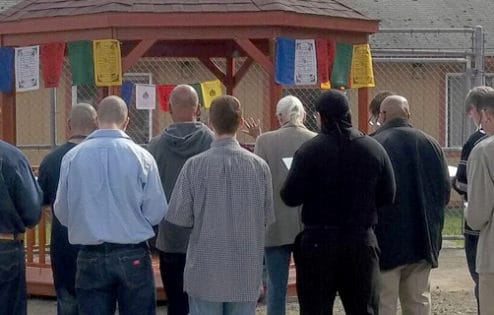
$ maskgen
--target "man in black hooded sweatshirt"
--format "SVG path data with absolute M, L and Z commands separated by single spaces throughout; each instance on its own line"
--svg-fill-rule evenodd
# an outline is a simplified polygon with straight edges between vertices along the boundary
M 297 276 L 297 290 L 301 315 L 312 315 L 332 313 L 333 304 L 337 291 L 340 296 L 346 313 L 351 315 L 378 314 L 378 300 L 377 283 L 379 272 L 379 264 L 377 240 L 373 230 L 378 221 L 378 211 L 385 211 L 390 208 L 394 199 L 395 185 L 392 167 L 388 156 L 382 146 L 373 139 L 352 127 L 348 101 L 344 94 L 335 90 L 329 90 L 321 94 L 316 103 L 317 118 L 321 131 L 319 135 L 308 141 L 295 153 L 290 171 L 281 191 L 281 197 L 288 206 L 297 206 L 303 204 L 302 219 L 306 229 L 297 236 L 294 246 L 294 254 Z

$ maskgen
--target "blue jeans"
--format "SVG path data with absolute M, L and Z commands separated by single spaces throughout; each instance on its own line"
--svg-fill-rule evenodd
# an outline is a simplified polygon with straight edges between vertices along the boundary
M 105 243 L 101 245 L 83 246 L 78 255 L 77 262 L 76 287 L 77 297 L 81 314 L 95 315 L 100 314 L 115 314 L 116 302 L 118 301 L 119 314 L 125 315 L 144 314 L 156 314 L 156 306 L 154 279 L 149 252 L 145 244 L 126 245 Z
M 26 289 L 25 266 L 24 249 L 22 241 L 14 241 L 0 240 L 0 308 L 2 314 L 17 315 L 25 315 L 27 311 Z
M 212 302 L 189 296 L 189 303 L 190 315 L 254 315 L 256 307 L 256 301 L 246 302 Z
M 60 224 L 59 220 L 53 215 L 50 249 L 51 264 L 56 294 L 57 296 L 57 315 L 78 315 L 78 307 L 75 290 L 76 265 L 79 246 L 71 245 L 68 240 L 68 235 L 67 228 Z
M 474 291 L 477 302 L 477 306 L 478 314 L 480 314 L 479 307 L 479 286 L 478 288 L 479 280 L 479 275 L 476 271 L 476 260 L 477 246 L 479 237 L 478 235 L 464 234 L 465 240 L 465 250 L 468 268 L 472 278 L 475 284 L 474 287 Z
M 290 256 L 293 249 L 293 244 L 280 246 L 268 247 L 265 248 L 265 260 L 267 272 L 267 315 L 284 315 L 286 307 L 286 299 L 288 279 L 290 259 Z

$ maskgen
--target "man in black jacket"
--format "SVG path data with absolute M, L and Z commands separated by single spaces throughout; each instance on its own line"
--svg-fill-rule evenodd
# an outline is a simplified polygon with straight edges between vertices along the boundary
M 321 133 L 301 146 L 294 156 L 291 168 L 281 191 L 281 197 L 288 206 L 298 206 L 302 204 L 302 218 L 305 228 L 296 238 L 294 246 L 294 254 L 297 276 L 297 290 L 301 315 L 327 314 L 332 312 L 334 298 L 338 291 L 347 314 L 353 315 L 378 314 L 377 282 L 379 271 L 378 247 L 373 228 L 378 222 L 378 208 L 385 209 L 390 207 L 394 199 L 395 185 L 391 163 L 383 147 L 374 140 L 352 127 L 348 102 L 344 94 L 335 90 L 325 91 L 318 99 L 316 107 Z
M 397 193 L 393 210 L 380 217 L 376 232 L 381 251 L 380 262 L 381 267 L 380 286 L 380 315 L 396 315 L 398 297 L 399 297 L 403 314 L 430 314 L 430 270 L 438 266 L 438 257 L 442 240 L 441 236 L 444 219 L 444 209 L 449 200 L 450 190 L 450 182 L 448 168 L 441 147 L 432 137 L 413 127 L 409 122 L 409 108 L 407 100 L 403 96 L 394 95 L 386 98 L 381 105 L 379 117 L 382 127 L 375 132 L 374 138 L 384 146 L 391 160 L 396 180 Z

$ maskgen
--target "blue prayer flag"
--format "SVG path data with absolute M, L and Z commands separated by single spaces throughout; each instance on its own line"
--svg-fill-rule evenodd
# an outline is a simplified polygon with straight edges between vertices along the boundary
M 11 92 L 13 89 L 13 76 L 14 54 L 14 47 L 0 47 L 0 92 Z
M 277 84 L 294 85 L 295 55 L 295 48 L 296 40 L 288 38 L 280 37 L 276 37 L 275 56 L 275 80 Z
M 126 103 L 128 108 L 130 105 L 131 99 L 133 91 L 134 84 L 132 82 L 128 81 L 124 81 L 122 82 L 121 91 L 121 97 Z

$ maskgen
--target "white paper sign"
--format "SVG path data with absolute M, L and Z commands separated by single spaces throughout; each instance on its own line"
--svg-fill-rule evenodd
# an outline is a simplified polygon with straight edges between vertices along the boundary
M 292 157 L 288 157 L 286 158 L 282 158 L 282 160 L 287 169 L 290 170 L 293 159 Z
M 139 109 L 149 110 L 157 108 L 156 107 L 156 90 L 155 85 L 149 84 L 136 84 L 136 108 Z
M 316 59 L 315 40 L 310 39 L 308 40 L 296 40 L 295 47 L 294 76 L 294 80 L 296 85 L 313 85 L 317 83 L 317 64 Z
M 19 92 L 26 91 L 35 90 L 39 89 L 39 45 L 31 46 L 15 48 L 15 73 L 16 91 Z
M 457 168 L 458 167 L 452 166 L 448 166 L 449 173 L 450 177 L 452 177 L 456 176 Z

